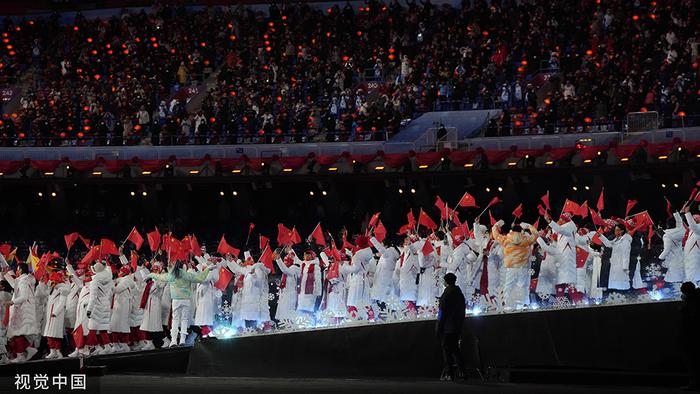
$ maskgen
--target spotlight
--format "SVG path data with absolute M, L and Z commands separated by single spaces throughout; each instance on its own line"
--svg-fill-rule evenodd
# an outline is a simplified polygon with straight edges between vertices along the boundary
M 51 197 L 56 197 L 57 193 L 56 195 L 56 192 L 51 192 Z
M 666 188 L 666 185 L 662 183 L 661 186 L 662 188 Z
M 232 192 L 233 196 L 237 196 L 238 195 L 237 191 L 234 191 Z
M 220 193 L 220 196 L 224 196 L 225 195 L 224 191 L 220 191 L 219 195 Z
M 499 186 L 497 190 L 500 192 L 504 191 L 503 190 L 503 188 Z
M 324 191 L 322 191 L 322 195 L 325 196 L 327 195 L 327 193 L 324 189 Z
M 572 189 L 573 191 L 577 191 L 578 190 L 576 186 L 573 186 Z
M 145 191 L 143 191 L 142 193 L 142 197 L 143 195 L 144 197 L 148 195 L 149 194 Z
M 314 192 L 313 191 L 309 191 L 309 195 L 312 196 L 314 196 Z
M 403 191 L 400 187 L 398 190 L 399 194 L 403 194 Z
M 135 192 L 133 191 L 131 191 L 130 194 L 131 196 L 135 196 Z
M 410 190 L 412 194 L 415 194 L 416 192 L 417 191 L 413 188 L 410 189 Z
M 680 186 L 676 183 L 672 184 L 674 185 L 674 188 L 678 188 Z
M 585 186 L 585 188 L 584 186 L 585 190 L 588 190 L 586 191 L 590 190 L 589 186 Z
M 38 192 L 38 196 L 41 197 L 43 197 L 43 193 L 42 192 Z
M 489 187 L 486 187 L 485 189 L 488 194 L 490 191 L 491 191 Z

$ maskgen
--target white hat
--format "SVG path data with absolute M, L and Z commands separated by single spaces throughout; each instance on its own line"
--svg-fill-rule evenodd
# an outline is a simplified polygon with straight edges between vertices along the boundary
M 244 259 L 248 259 L 253 257 L 252 256 L 250 252 L 251 251 L 245 251 L 244 254 Z

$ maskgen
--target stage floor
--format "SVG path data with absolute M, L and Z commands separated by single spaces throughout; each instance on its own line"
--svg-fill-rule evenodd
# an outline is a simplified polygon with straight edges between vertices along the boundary
M 123 394 L 138 389 L 139 392 L 165 392 L 172 394 L 197 392 L 210 394 L 217 393 L 235 393 L 239 392 L 254 393 L 424 393 L 438 392 L 443 393 L 569 393 L 575 394 L 604 393 L 618 394 L 629 393 L 645 394 L 660 393 L 684 393 L 681 390 L 655 387 L 566 386 L 562 385 L 524 384 L 483 384 L 476 382 L 457 383 L 427 380 L 365 379 L 293 379 L 271 378 L 236 378 L 214 377 L 109 375 L 100 379 L 100 393 L 111 394 Z

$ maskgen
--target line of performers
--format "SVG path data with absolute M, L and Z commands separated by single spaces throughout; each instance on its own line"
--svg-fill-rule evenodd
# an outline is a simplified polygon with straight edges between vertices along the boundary
M 134 264 L 123 255 L 97 260 L 84 270 L 66 259 L 55 259 L 39 279 L 27 263 L 3 264 L 4 280 L 0 282 L 0 362 L 21 362 L 35 358 L 77 357 L 185 345 L 194 335 L 215 336 L 215 324 L 239 330 L 271 330 L 293 326 L 301 320 L 317 324 L 331 325 L 353 320 L 376 321 L 397 313 L 403 318 L 434 316 L 444 273 L 454 273 L 472 308 L 482 300 L 497 304 L 499 312 L 527 308 L 531 303 L 565 299 L 572 303 L 604 300 L 608 293 L 650 288 L 640 275 L 640 256 L 647 239 L 632 220 L 609 220 L 596 231 L 577 226 L 571 215 L 565 213 L 553 220 L 545 211 L 546 226 L 542 230 L 528 223 L 511 224 L 506 232 L 503 220 L 493 223 L 490 229 L 476 221 L 464 231 L 443 228 L 432 231 L 409 231 L 390 242 L 373 229 L 349 242 L 321 249 L 312 245 L 297 252 L 292 246 L 280 246 L 269 257 L 256 260 L 246 251 L 242 260 L 231 254 L 215 256 L 207 253 L 169 262 L 163 253 Z M 691 215 L 687 207 L 671 216 L 663 233 L 663 251 L 656 258 L 666 268 L 663 281 L 670 283 L 693 282 L 700 285 L 700 215 Z M 216 317 L 224 300 L 231 306 L 225 322 Z

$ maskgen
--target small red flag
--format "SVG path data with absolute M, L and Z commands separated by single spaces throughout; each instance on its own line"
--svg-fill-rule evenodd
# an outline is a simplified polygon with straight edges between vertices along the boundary
M 317 245 L 321 246 L 326 247 L 326 243 L 325 238 L 319 222 L 311 234 L 311 236 L 314 240 Z
M 202 253 L 201 248 L 195 235 L 193 234 L 189 237 L 190 243 L 190 249 L 192 254 L 196 256 L 202 256 Z
M 549 191 L 547 191 L 546 194 L 541 197 L 541 200 L 546 208 L 547 211 L 551 210 L 550 207 L 549 195 Z
M 73 233 L 65 235 L 64 234 L 64 238 L 67 248 L 69 252 L 72 246 L 75 242 L 78 239 L 79 235 L 77 232 L 73 232 Z
M 278 245 L 291 245 L 292 243 L 291 239 L 292 231 L 284 226 L 281 222 L 278 225 L 278 232 L 277 241 Z
M 492 215 L 490 210 L 487 212 L 489 213 L 490 225 L 493 226 L 497 223 L 497 222 Z
M 226 240 L 224 235 L 222 235 L 220 242 L 217 249 L 217 252 L 223 255 L 227 254 L 231 254 L 235 256 L 237 259 L 240 253 L 240 250 L 228 244 Z
M 487 208 L 489 208 L 494 205 L 501 202 L 500 198 L 496 196 L 491 200 L 487 206 Z
M 596 206 L 596 207 L 599 213 L 600 212 L 604 209 L 604 189 L 601 189 L 601 190 Z
M 512 213 L 513 216 L 519 219 L 522 215 L 523 211 L 522 203 L 516 207 Z
M 421 250 L 423 255 L 426 256 L 433 252 L 434 250 L 432 243 L 428 240 L 425 240 L 424 244 Z
M 270 248 L 269 247 L 265 248 L 265 249 L 260 257 L 259 262 L 262 262 L 271 272 L 272 274 L 276 273 L 273 265 L 273 254 Z
M 387 231 L 380 219 L 377 225 L 377 226 L 374 230 L 374 234 L 376 239 L 380 242 L 383 242 L 386 236 Z
M 262 235 L 260 235 L 259 238 L 259 249 L 262 250 L 269 244 L 269 238 L 266 237 Z
M 156 252 L 159 248 L 161 239 L 161 235 L 157 228 L 154 231 L 147 233 L 147 237 L 151 251 Z
M 94 260 L 98 258 L 100 246 L 96 245 L 97 246 L 92 246 L 89 250 L 81 260 L 79 266 L 80 264 L 81 268 L 85 268 L 91 264 Z
M 589 209 L 591 216 L 591 218 L 593 222 L 596 226 L 603 226 L 603 227 L 607 226 L 607 224 L 598 213 L 591 208 Z
M 538 219 L 534 222 L 533 227 L 537 230 L 539 230 L 539 224 L 540 218 L 536 218 Z
M 3 257 L 7 259 L 11 251 L 11 245 L 9 244 L 3 244 L 1 245 L 0 246 L 0 253 L 2 253 Z
M 134 251 L 132 249 L 131 254 L 131 259 L 130 263 L 132 270 L 132 272 L 136 272 L 138 265 L 138 254 Z
M 598 245 L 602 245 L 602 242 L 600 238 L 598 233 L 596 232 L 591 239 L 593 243 Z
M 415 217 L 414 216 L 412 210 L 408 210 L 410 211 L 407 214 L 408 226 L 411 227 L 415 227 L 416 223 Z
M 290 240 L 294 243 L 292 244 L 297 244 L 301 243 L 301 238 L 295 227 L 293 227 L 291 236 Z
M 629 217 L 629 213 L 632 209 L 637 203 L 637 201 L 635 200 L 628 200 L 625 213 L 625 217 Z
M 135 227 L 134 227 L 130 233 L 127 238 L 127 240 L 131 241 L 136 247 L 136 251 L 140 249 L 142 245 L 144 240 Z
M 566 199 L 563 207 L 562 212 L 567 212 L 573 215 L 578 215 L 580 210 L 580 206 L 576 203 L 568 199 Z
M 433 220 L 421 209 L 419 215 L 418 224 L 428 228 L 434 231 L 437 227 L 437 226 Z
M 400 235 L 406 234 L 412 230 L 413 226 L 409 225 L 411 224 L 407 224 L 403 226 L 398 230 L 397 234 Z
M 227 287 L 234 275 L 230 270 L 225 267 L 221 267 L 219 273 L 219 278 L 215 284 L 214 283 L 214 287 L 222 291 L 224 291 Z
M 100 245 L 100 249 L 99 258 L 108 254 L 113 255 L 119 255 L 119 251 L 116 246 L 114 242 L 108 239 L 101 239 Z
M 82 241 L 85 246 L 85 247 L 89 249 L 91 247 L 91 243 L 90 239 L 84 238 L 83 236 L 79 235 L 79 239 Z
M 440 210 L 441 215 L 441 219 L 448 219 L 449 215 L 448 209 L 445 204 L 441 199 L 439 196 L 436 196 L 436 201 L 434 205 Z
M 369 227 L 375 227 L 379 218 L 380 212 L 377 212 L 370 218 L 369 223 Z
M 79 349 L 85 346 L 85 339 L 83 329 L 83 324 L 81 323 L 72 333 L 76 349 Z
M 671 205 L 669 200 L 665 197 L 663 198 L 665 199 L 667 204 L 666 205 L 666 210 L 669 217 L 672 217 L 673 215 Z
M 588 212 L 589 208 L 588 205 L 587 200 L 582 204 L 581 204 L 578 215 L 579 216 L 583 218 L 585 218 L 588 216 Z
M 478 207 L 476 204 L 475 198 L 467 192 L 465 192 L 465 193 L 460 200 L 458 204 L 461 207 Z
M 538 211 L 539 215 L 544 216 L 546 216 L 546 211 L 544 207 L 540 204 L 538 204 Z

